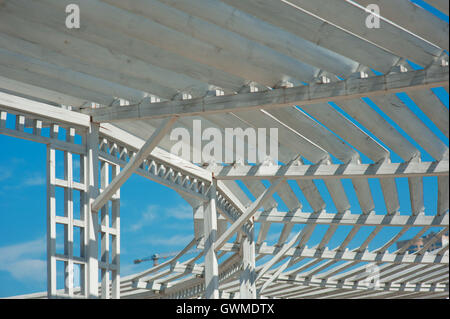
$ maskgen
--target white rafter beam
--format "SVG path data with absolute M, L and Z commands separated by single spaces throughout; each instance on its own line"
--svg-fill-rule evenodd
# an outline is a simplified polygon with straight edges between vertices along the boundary
M 261 92 L 243 93 L 232 95 L 205 97 L 179 101 L 167 101 L 156 103 L 150 103 L 146 101 L 132 105 L 119 107 L 115 106 L 96 109 L 86 110 L 96 122 L 111 122 L 124 120 L 160 118 L 167 117 L 172 115 L 189 116 L 212 113 L 222 113 L 256 109 L 267 109 L 295 105 L 307 105 L 332 101 L 338 101 L 401 92 L 408 92 L 412 90 L 444 86 L 448 84 L 449 79 L 448 66 L 437 69 L 433 68 L 401 73 L 393 73 L 362 79 L 350 78 L 346 80 L 323 84 L 312 83 L 308 85 L 299 87 L 275 89 Z
M 324 279 L 312 277 L 313 278 L 306 278 L 299 275 L 294 278 L 287 276 L 281 276 L 274 282 L 279 283 L 288 283 L 303 286 L 329 288 L 335 288 L 357 290 L 367 290 L 368 288 L 366 283 L 362 283 L 351 281 L 340 281 L 329 279 Z M 448 284 L 439 284 L 417 283 L 399 283 L 381 282 L 379 287 L 371 291 L 375 292 L 380 291 L 412 292 L 416 291 L 425 292 L 448 292 Z
M 387 163 L 387 162 L 372 164 L 358 164 L 354 163 L 344 164 L 295 165 L 283 165 L 263 166 L 265 165 L 254 166 L 248 165 L 219 167 L 215 169 L 214 174 L 215 178 L 219 180 L 233 180 L 237 179 L 244 180 L 269 180 L 274 178 L 293 179 L 325 179 L 348 178 L 385 178 L 428 176 L 449 176 L 449 160 L 444 161 L 428 162 L 421 162 Z
M 92 209 L 97 212 L 111 197 L 121 186 L 134 172 L 148 156 L 151 152 L 158 144 L 170 128 L 176 121 L 178 118 L 174 116 L 167 119 L 165 119 L 158 129 L 151 136 L 133 158 L 132 157 L 125 167 L 111 182 L 104 190 L 95 200 L 92 204 Z
M 328 213 L 324 212 L 316 213 L 294 212 L 281 212 L 274 210 L 267 212 L 258 212 L 254 214 L 254 222 L 282 223 L 305 224 L 345 225 L 384 226 L 393 226 L 397 227 L 410 226 L 422 227 L 423 226 L 445 226 L 449 224 L 449 219 L 448 214 L 434 216 L 430 216 L 423 214 L 409 216 L 398 213 L 387 215 L 381 215 L 373 213 L 367 214 L 352 214 L 351 212 L 339 213 Z
M 343 251 L 336 249 L 330 250 L 326 248 L 324 249 L 318 249 L 317 247 L 309 248 L 307 246 L 302 248 L 292 247 L 286 250 L 283 255 L 283 258 L 289 257 L 316 258 L 313 262 L 314 264 L 323 259 L 329 259 L 338 261 L 343 260 L 351 261 L 384 263 L 403 264 L 448 264 L 449 260 L 449 256 L 447 255 L 428 253 L 420 255 L 407 254 L 403 252 L 395 252 L 395 253 L 371 251 L 367 250 L 359 251 L 358 248 L 354 250 L 347 250 Z M 264 245 L 256 249 L 256 254 L 261 256 L 270 255 L 276 255 L 285 247 L 269 246 Z M 222 251 L 233 252 L 239 252 L 240 246 L 236 244 L 230 244 L 226 243 L 221 249 Z

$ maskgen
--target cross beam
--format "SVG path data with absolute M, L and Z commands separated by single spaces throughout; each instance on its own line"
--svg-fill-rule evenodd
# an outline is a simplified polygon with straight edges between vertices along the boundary
M 358 164 L 354 163 L 344 164 L 295 165 L 281 165 L 265 166 L 261 165 L 255 166 L 248 165 L 219 167 L 214 170 L 214 177 L 218 180 L 269 180 L 274 178 L 295 179 L 325 179 L 348 178 L 387 178 L 425 176 L 449 176 L 449 160 L 444 161 L 424 162 L 385 163 L 365 164 Z
M 186 100 L 173 100 L 155 103 L 151 103 L 150 99 L 145 99 L 137 104 L 126 106 L 114 106 L 87 110 L 83 111 L 90 114 L 94 122 L 111 122 L 138 119 L 151 119 L 169 117 L 173 115 L 186 116 L 203 115 L 213 113 L 222 113 L 256 109 L 267 109 L 295 105 L 308 105 L 332 101 L 336 102 L 344 100 L 401 92 L 408 92 L 414 90 L 443 86 L 448 85 L 449 77 L 448 66 L 400 73 L 394 73 L 366 78 L 351 78 L 341 81 L 324 84 L 314 83 L 304 86 L 289 88 L 282 88 L 259 92 L 243 93 L 233 95 L 200 97 Z
M 236 231 L 240 229 L 256 212 L 265 202 L 269 198 L 274 194 L 277 189 L 281 184 L 282 180 L 275 180 L 270 187 L 265 190 L 252 204 L 222 235 L 215 243 L 215 251 L 219 250 L 233 235 Z
M 111 182 L 95 200 L 92 204 L 92 210 L 97 211 L 106 204 L 106 203 L 111 197 L 121 186 L 134 172 L 142 163 L 148 156 L 151 152 L 158 144 L 170 128 L 176 122 L 177 118 L 176 116 L 172 116 L 172 117 L 165 119 L 158 129 L 151 136 L 142 147 L 134 157 L 130 159 L 130 160 L 125 167 Z

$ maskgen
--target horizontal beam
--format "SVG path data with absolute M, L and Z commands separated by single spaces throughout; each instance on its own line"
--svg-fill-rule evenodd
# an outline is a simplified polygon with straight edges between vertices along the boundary
M 327 248 L 323 249 L 318 249 L 314 247 L 310 248 L 306 246 L 302 248 L 292 247 L 286 250 L 282 258 L 290 257 L 299 258 L 314 258 L 319 260 L 326 259 L 340 261 L 342 260 L 364 262 L 390 263 L 399 264 L 449 264 L 449 255 L 440 255 L 429 253 L 428 252 L 422 255 L 402 253 L 377 252 L 366 250 L 362 251 L 354 250 L 339 250 L 335 249 L 331 250 Z M 284 247 L 262 245 L 262 246 L 256 249 L 256 255 L 277 255 Z M 221 250 L 229 252 L 238 252 L 240 248 L 240 245 L 235 243 L 228 243 L 222 246 Z
M 364 282 L 347 281 L 340 281 L 329 279 L 325 279 L 313 277 L 303 277 L 299 275 L 294 278 L 287 276 L 281 276 L 273 283 L 285 283 L 298 285 L 299 287 L 303 286 L 329 288 L 345 289 L 369 291 L 368 284 Z M 370 289 L 374 294 L 378 291 L 412 292 L 448 292 L 448 284 L 439 284 L 417 283 L 401 283 L 379 282 L 379 286 L 375 289 Z
M 190 162 L 172 154 L 159 147 L 157 147 L 150 153 L 149 158 L 154 159 L 156 162 L 161 163 L 165 166 L 173 168 L 193 178 L 210 183 L 212 180 L 212 174 L 208 171 Z M 105 123 L 100 125 L 99 133 L 101 138 L 106 138 L 108 141 L 115 142 L 119 145 L 126 147 L 130 151 L 138 151 L 145 144 L 145 140 L 122 129 L 116 126 Z
M 256 109 L 268 109 L 276 107 L 322 103 L 332 101 L 339 101 L 363 97 L 368 97 L 387 94 L 448 85 L 449 77 L 448 66 L 445 67 L 433 68 L 401 73 L 393 73 L 361 79 L 355 78 L 350 78 L 346 80 L 324 84 L 312 83 L 305 86 L 275 89 L 261 92 L 243 93 L 232 95 L 205 97 L 178 101 L 167 101 L 155 103 L 151 103 L 147 100 L 142 101 L 141 103 L 127 106 L 115 106 L 83 111 L 90 114 L 95 122 L 111 122 L 135 119 L 146 119 L 167 117 L 172 115 L 189 116 L 212 113 L 222 113 Z
M 352 163 L 346 164 L 330 164 L 308 165 L 278 165 L 268 166 L 260 165 L 256 166 L 244 165 L 235 167 L 231 166 L 217 167 L 214 171 L 214 177 L 219 180 L 269 180 L 274 178 L 293 179 L 325 179 L 348 178 L 389 178 L 404 177 L 427 176 L 449 176 L 449 160 L 444 161 L 423 162 L 386 163 L 368 164 L 356 164 Z
M 433 216 L 426 216 L 425 214 L 411 215 L 401 215 L 397 213 L 389 215 L 378 215 L 374 213 L 366 214 L 353 214 L 349 212 L 333 214 L 324 212 L 316 213 L 292 212 L 281 212 L 274 210 L 267 212 L 258 212 L 254 214 L 254 222 L 275 223 L 312 224 L 332 225 L 333 224 L 341 225 L 388 226 L 393 226 L 397 227 L 410 226 L 420 227 L 431 226 L 441 227 L 448 226 L 449 222 L 448 214 Z
M 30 134 L 26 132 L 5 128 L 0 127 L 0 134 L 3 134 L 9 136 L 27 140 L 39 143 L 46 144 L 51 144 L 53 148 L 64 151 L 68 151 L 72 153 L 79 154 L 85 154 L 85 147 L 78 144 L 74 144 L 53 138 L 38 135 Z
M 40 119 L 47 119 L 52 122 L 56 123 L 60 125 L 64 124 L 70 126 L 89 128 L 90 124 L 90 118 L 89 116 L 54 106 L 13 95 L 1 92 L 0 93 L 0 107 L 14 114 L 27 114 L 31 116 L 34 116 Z

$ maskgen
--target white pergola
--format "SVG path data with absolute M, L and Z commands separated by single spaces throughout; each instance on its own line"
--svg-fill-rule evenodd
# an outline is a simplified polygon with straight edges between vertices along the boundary
M 46 0 L 0 0 L 0 134 L 47 144 L 47 292 L 18 297 L 22 298 L 446 298 L 449 294 L 449 262 L 448 245 L 428 251 L 449 229 L 449 111 L 434 89 L 449 91 L 448 42 L 449 24 L 408 0 Z M 194 228 L 192 239 L 178 255 L 143 272 L 120 278 L 120 188 L 133 173 L 176 190 L 192 207 Z M 254 165 L 246 161 L 224 166 L 218 157 L 215 163 L 194 163 L 169 153 L 175 142 L 168 137 L 172 128 L 184 128 L 192 133 L 194 120 L 223 132 L 228 128 L 278 128 L 278 163 Z M 432 229 L 439 229 L 431 241 L 414 253 L 408 253 L 408 245 L 394 249 L 396 242 L 410 230 L 417 230 L 411 244 Z M 424 212 L 424 179 L 428 177 L 436 177 L 436 211 Z M 411 211 L 400 213 L 400 201 L 396 183 L 397 178 L 407 178 Z M 379 180 L 386 212 L 377 211 L 368 179 Z M 80 28 L 68 28 L 65 22 L 68 4 L 79 5 Z M 365 8 L 372 3 L 380 7 L 379 28 L 367 28 L 366 21 L 370 14 Z M 396 230 L 379 248 L 368 249 L 374 238 L 388 228 Z M 337 212 L 327 211 L 327 202 L 313 180 L 323 181 Z M 350 182 L 362 213 L 356 214 L 342 182 Z M 272 224 L 283 224 L 277 242 L 270 246 L 266 238 Z M 57 289 L 56 264 L 63 263 L 65 271 L 64 290 Z M 330 248 L 329 242 L 344 227 L 351 228 L 338 247 Z M 307 245 L 318 225 L 328 227 L 317 245 Z M 448 16 L 448 0 L 425 0 Z M 57 227 L 64 227 L 64 252 L 56 251 Z M 64 176 L 56 176 L 57 152 L 63 152 Z M 58 189 L 63 191 L 64 216 L 56 212 Z M 412 110 L 400 96 L 411 99 L 429 121 Z M 358 233 L 366 238 L 358 248 L 347 248 Z M 81 253 L 74 252 L 74 232 L 79 232 Z M 74 267 L 80 268 L 80 287 L 74 287 Z M 202 252 L 187 260 L 185 254 L 195 246 Z M 79 195 L 81 212 L 74 212 L 74 199 Z M 296 183 L 305 198 L 296 195 L 291 183 Z M 259 148 L 251 140 L 244 140 L 246 147 Z M 80 170 L 74 169 L 74 158 L 80 161 Z M 312 211 L 304 210 L 306 199 Z M 191 154 L 199 151 L 189 144 Z M 15 126 L 8 125 L 14 116 Z

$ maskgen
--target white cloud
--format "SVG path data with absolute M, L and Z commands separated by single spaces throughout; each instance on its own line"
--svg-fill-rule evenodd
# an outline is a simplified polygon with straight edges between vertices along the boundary
M 193 216 L 192 210 L 191 206 L 181 204 L 173 207 L 163 207 L 159 205 L 148 205 L 144 212 L 143 212 L 138 220 L 131 226 L 126 230 L 133 232 L 140 231 L 143 227 L 150 226 L 155 223 L 155 221 L 164 219 L 169 217 L 183 222 L 187 220 L 192 220 Z M 171 226 L 175 225 L 172 222 Z
M 162 246 L 176 246 L 185 245 L 189 243 L 192 240 L 193 236 L 192 234 L 186 235 L 180 235 L 179 234 L 169 237 L 150 237 L 144 242 L 150 244 L 157 246 L 159 245 Z
M 34 175 L 27 178 L 23 181 L 22 186 L 38 186 L 45 185 L 46 183 L 46 177 L 42 176 L 43 175 L 34 174 Z
M 193 219 L 193 212 L 191 206 L 181 204 L 175 207 L 171 207 L 166 209 L 166 216 L 168 216 L 181 220 L 189 220 Z
M 151 225 L 154 220 L 157 216 L 157 213 L 160 209 L 158 205 L 149 205 L 141 216 L 141 218 L 132 225 L 130 226 L 128 230 L 134 232 L 139 230 L 146 226 L 147 226 Z
M 12 174 L 11 170 L 3 166 L 0 166 L 0 181 L 3 181 L 7 179 L 12 176 Z
M 33 281 L 42 282 L 46 280 L 46 259 L 41 257 L 45 252 L 46 242 L 45 237 L 31 241 L 8 246 L 0 247 L 0 270 L 7 271 L 15 278 L 21 281 Z
M 29 173 L 26 177 L 19 182 L 9 185 L 7 185 L 3 186 L 3 190 L 9 190 L 20 189 L 26 187 L 41 186 L 46 185 L 46 177 L 44 176 L 39 172 L 32 172 L 34 173 Z M 1 172 L 0 173 L 0 181 L 2 181 L 2 177 Z M 7 173 L 6 175 L 3 176 L 7 176 Z

